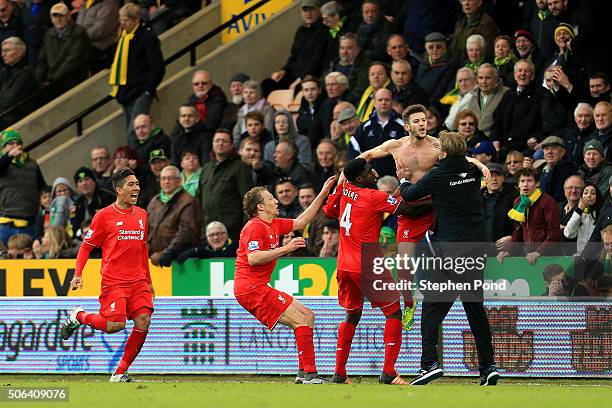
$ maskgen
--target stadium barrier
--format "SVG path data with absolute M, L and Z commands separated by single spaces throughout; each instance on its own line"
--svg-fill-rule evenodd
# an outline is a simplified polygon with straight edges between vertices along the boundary
M 294 333 L 283 326 L 270 333 L 231 298 L 193 297 L 158 298 L 147 341 L 131 369 L 134 374 L 207 373 L 238 374 L 293 374 L 297 367 Z M 589 377 L 612 378 L 612 329 L 610 322 L 612 307 L 608 304 L 580 301 L 557 301 L 543 298 L 486 301 L 491 323 L 497 363 L 503 375 L 517 377 Z M 0 299 L 0 373 L 109 373 L 117 366 L 131 327 L 116 334 L 105 334 L 82 325 L 67 342 L 60 339 L 59 328 L 73 306 L 79 304 L 88 310 L 98 310 L 96 298 L 5 298 Z M 455 304 L 444 322 L 442 341 L 444 370 L 447 375 L 477 375 L 476 351 L 467 320 L 460 304 Z M 379 311 L 366 308 L 355 336 L 348 366 L 349 375 L 378 375 L 382 369 L 384 350 L 383 337 L 384 319 Z M 319 372 L 330 375 L 334 368 L 337 325 L 345 316 L 332 296 L 300 299 L 316 313 L 315 344 Z M 402 374 L 410 375 L 418 370 L 420 354 L 420 310 L 413 331 L 404 334 L 402 349 L 397 367 Z
M 100 260 L 91 259 L 87 264 L 83 274 L 84 288 L 74 292 L 69 290 L 69 283 L 74 274 L 75 260 L 12 260 L 0 261 L 0 296 L 98 296 L 100 286 Z M 172 268 L 161 268 L 150 265 L 153 283 L 158 296 L 198 296 L 233 297 L 234 257 L 222 259 L 191 259 L 182 264 L 173 263 Z M 280 258 L 272 275 L 272 286 L 293 295 L 302 296 L 337 296 L 336 269 L 336 258 Z M 556 263 L 562 266 L 568 274 L 572 274 L 573 257 L 541 257 L 535 265 L 530 265 L 522 258 L 507 258 L 502 265 L 494 259 L 489 258 L 485 271 L 485 280 L 498 283 L 505 282 L 506 289 L 486 293 L 487 297 L 495 296 L 508 297 L 517 296 L 521 297 L 540 296 L 545 292 L 545 284 L 542 275 L 542 269 L 547 264 Z

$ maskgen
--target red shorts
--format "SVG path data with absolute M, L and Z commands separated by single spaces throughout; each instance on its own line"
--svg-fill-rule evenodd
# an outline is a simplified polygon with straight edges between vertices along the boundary
M 362 309 L 364 301 L 364 297 L 369 300 L 373 308 L 385 308 L 399 301 L 399 292 L 395 291 L 381 290 L 377 290 L 373 283 L 373 279 L 364 279 L 362 274 L 337 270 L 338 294 L 338 299 L 339 305 L 348 311 Z M 385 277 L 381 275 L 379 280 L 388 281 L 389 277 Z
M 272 332 L 281 317 L 293 301 L 293 297 L 286 293 L 273 288 L 267 285 L 258 286 L 254 291 L 248 293 L 236 296 L 237 302 Z
M 398 215 L 398 226 L 396 238 L 396 242 L 407 242 L 416 243 L 421 241 L 424 237 L 427 231 L 433 228 L 435 222 L 434 211 L 432 210 L 428 213 L 419 217 L 410 217 Z
M 99 297 L 100 309 L 100 314 L 105 317 L 109 318 L 111 317 L 122 320 L 135 318 L 134 313 L 141 308 L 149 308 L 152 314 L 154 309 L 153 304 L 153 297 L 152 292 L 148 283 L 144 281 L 139 281 L 130 285 L 124 286 L 116 286 L 105 288 Z

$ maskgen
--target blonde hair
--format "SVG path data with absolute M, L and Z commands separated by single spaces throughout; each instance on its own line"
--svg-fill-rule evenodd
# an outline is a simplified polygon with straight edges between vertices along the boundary
M 49 244 L 48 254 L 50 259 L 58 259 L 60 256 L 62 250 L 69 249 L 71 246 L 68 241 L 68 236 L 64 228 L 59 226 L 51 226 L 47 231 L 48 234 Z
M 442 131 L 439 137 L 440 143 L 440 147 L 442 152 L 446 152 L 448 157 L 452 157 L 465 156 L 467 149 L 467 145 L 464 137 L 456 132 L 450 132 Z

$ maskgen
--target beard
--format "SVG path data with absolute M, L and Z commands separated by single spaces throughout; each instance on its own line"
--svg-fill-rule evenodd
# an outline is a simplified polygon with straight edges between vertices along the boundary
M 233 103 L 237 105 L 242 105 L 243 103 L 243 96 L 241 95 L 233 95 L 232 98 L 232 103 Z

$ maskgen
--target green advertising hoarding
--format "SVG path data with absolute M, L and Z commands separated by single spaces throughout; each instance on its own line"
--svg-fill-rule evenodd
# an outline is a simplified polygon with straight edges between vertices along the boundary
M 336 281 L 336 258 L 280 258 L 271 277 L 271 286 L 293 295 L 304 296 L 337 296 L 338 289 Z M 189 260 L 182 264 L 174 263 L 172 269 L 172 292 L 174 296 L 233 296 L 233 282 L 235 266 L 235 258 L 218 258 L 220 259 Z M 530 265 L 524 257 L 506 258 L 502 265 L 494 258 L 488 258 L 485 273 L 485 281 L 496 282 L 506 281 L 506 290 L 489 294 L 493 296 L 516 296 L 520 297 L 531 296 L 541 296 L 546 290 L 542 274 L 544 266 L 554 263 L 561 265 L 568 274 L 572 274 L 573 257 L 540 257 L 534 265 Z

